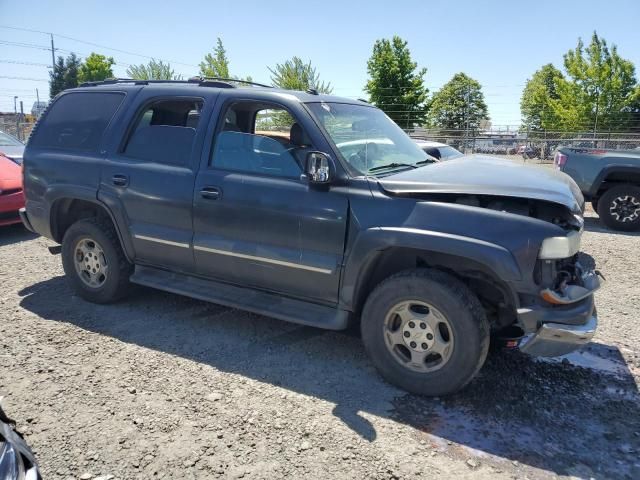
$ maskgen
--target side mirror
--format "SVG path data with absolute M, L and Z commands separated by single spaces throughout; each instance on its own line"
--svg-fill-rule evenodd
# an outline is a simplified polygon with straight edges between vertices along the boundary
M 313 152 L 309 152 L 306 157 L 306 166 L 305 171 L 310 183 L 319 184 L 327 184 L 331 182 L 332 178 L 332 163 L 330 157 L 324 153 L 315 151 Z

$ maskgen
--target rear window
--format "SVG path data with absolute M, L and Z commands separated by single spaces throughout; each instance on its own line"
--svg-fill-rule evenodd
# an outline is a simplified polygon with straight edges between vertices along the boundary
M 125 94 L 113 92 L 77 92 L 63 95 L 54 103 L 35 131 L 29 141 L 30 146 L 41 148 L 50 148 L 88 152 L 98 152 L 103 133 L 123 100 Z

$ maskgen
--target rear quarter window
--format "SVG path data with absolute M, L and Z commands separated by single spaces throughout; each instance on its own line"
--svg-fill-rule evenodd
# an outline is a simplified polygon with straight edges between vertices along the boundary
M 62 95 L 50 108 L 47 114 L 41 121 L 36 130 L 29 140 L 29 146 L 40 148 L 48 148 L 86 152 L 97 152 L 104 132 L 124 98 L 125 94 L 114 92 L 79 92 Z

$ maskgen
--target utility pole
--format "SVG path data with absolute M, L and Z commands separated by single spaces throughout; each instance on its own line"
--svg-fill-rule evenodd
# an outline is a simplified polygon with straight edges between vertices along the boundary
M 14 96 L 14 114 L 18 115 L 17 114 L 17 100 L 18 96 Z
M 39 106 L 39 95 L 38 88 L 36 88 L 36 92 L 37 102 Z
M 21 120 L 24 124 L 24 118 L 23 101 L 20 101 L 20 108 L 21 106 L 20 113 L 20 122 Z M 17 134 L 18 132 L 18 138 L 23 141 L 24 141 L 24 135 L 22 135 L 22 129 L 20 128 L 18 128 Z M 19 122 L 18 125 L 19 126 Z
M 52 65 L 52 74 L 55 70 L 55 51 L 53 34 L 50 34 L 51 44 Z
M 599 109 L 599 98 L 600 92 L 598 87 L 596 87 L 596 98 L 595 117 L 593 133 L 593 140 L 594 144 L 593 147 L 597 149 L 597 142 L 596 138 L 597 132 L 598 117 Z

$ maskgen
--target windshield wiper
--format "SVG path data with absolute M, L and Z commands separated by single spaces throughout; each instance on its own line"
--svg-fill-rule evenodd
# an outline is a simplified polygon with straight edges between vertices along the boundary
M 406 167 L 417 168 L 414 164 L 404 163 L 390 163 L 388 164 L 375 167 L 369 169 L 369 172 L 379 171 L 380 170 L 393 168 Z

